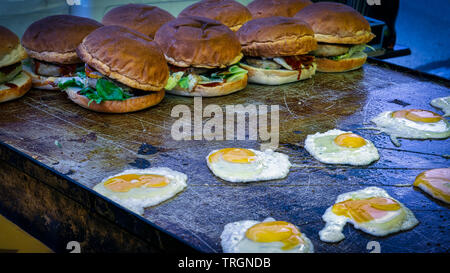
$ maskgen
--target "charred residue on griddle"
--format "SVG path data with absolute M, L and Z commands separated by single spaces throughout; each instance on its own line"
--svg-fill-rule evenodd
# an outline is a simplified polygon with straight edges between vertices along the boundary
M 139 148 L 138 153 L 140 155 L 151 155 L 156 153 L 160 150 L 158 148 L 152 145 L 147 143 L 143 143 Z
M 136 168 L 140 169 L 144 169 L 150 167 L 151 165 L 149 161 L 145 159 L 141 158 L 136 158 L 134 162 L 128 164 Z
M 395 99 L 387 102 L 392 103 L 405 107 L 410 105 L 411 104 L 398 99 Z

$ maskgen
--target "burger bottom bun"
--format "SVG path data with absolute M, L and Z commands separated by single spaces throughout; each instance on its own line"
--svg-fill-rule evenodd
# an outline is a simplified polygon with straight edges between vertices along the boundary
M 171 90 L 166 92 L 171 94 L 185 96 L 189 96 L 194 97 L 192 96 L 211 97 L 222 96 L 230 94 L 238 91 L 243 89 L 247 86 L 247 82 L 248 78 L 246 74 L 242 79 L 235 81 L 231 82 L 227 82 L 216 86 L 212 86 L 198 85 L 192 91 L 188 91 L 178 86 Z
M 317 57 L 315 58 L 317 65 L 317 71 L 322 72 L 345 72 L 355 70 L 361 67 L 366 62 L 367 56 L 365 53 L 361 52 L 362 53 L 354 54 L 351 58 L 347 58 L 342 60 L 332 60 L 327 58 L 323 58 Z
M 255 67 L 240 63 L 240 66 L 248 71 L 249 82 L 254 83 L 268 85 L 279 85 L 294 82 L 311 78 L 315 74 L 316 68 L 316 64 L 313 62 L 313 66 L 308 69 L 302 69 L 299 78 L 299 71 L 293 70 L 280 70 L 264 69 Z
M 79 88 L 74 87 L 70 87 L 65 90 L 71 100 L 82 107 L 91 110 L 98 112 L 109 113 L 126 113 L 133 112 L 145 109 L 155 105 L 161 102 L 165 95 L 165 91 L 163 90 L 155 92 L 148 92 L 148 95 L 139 96 L 127 99 L 123 101 L 104 101 L 99 104 L 93 101 L 89 105 L 89 100 L 86 96 L 78 94 Z
M 16 85 L 16 87 L 10 87 L 4 84 L 0 84 L 0 102 L 4 102 L 19 98 L 21 97 L 29 91 L 32 85 L 32 80 L 31 78 L 26 72 L 22 71 L 21 73 L 16 76 L 13 80 L 8 82 L 8 83 Z

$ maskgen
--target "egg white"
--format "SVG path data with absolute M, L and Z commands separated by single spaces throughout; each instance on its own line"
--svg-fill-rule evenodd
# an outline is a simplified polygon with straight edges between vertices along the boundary
M 104 179 L 92 189 L 119 204 L 141 215 L 143 214 L 144 208 L 156 205 L 172 197 L 182 190 L 186 187 L 187 176 L 183 173 L 172 170 L 169 168 L 162 167 L 158 168 L 136 169 L 130 169 Z M 133 188 L 126 192 L 114 192 L 104 186 L 104 184 L 108 179 L 125 174 L 150 174 L 161 175 L 167 177 L 169 181 L 169 184 L 163 187 L 153 187 L 155 188 L 147 187 Z
M 384 217 L 363 223 L 358 223 L 352 219 L 345 216 L 340 216 L 333 213 L 331 206 L 326 210 L 322 218 L 326 223 L 325 227 L 319 232 L 319 236 L 322 241 L 331 243 L 338 242 L 344 239 L 345 237 L 342 231 L 347 222 L 351 223 L 354 227 L 374 236 L 385 236 L 389 234 L 410 229 L 417 225 L 419 222 L 411 211 L 397 200 L 393 198 L 383 189 L 376 187 L 369 187 L 362 190 L 345 193 L 338 196 L 336 200 L 335 204 L 341 202 L 351 199 L 365 199 L 373 197 L 380 197 L 389 198 L 399 203 L 401 208 L 395 211 L 389 211 Z
M 393 111 L 387 111 L 380 114 L 371 120 L 372 122 L 376 124 L 376 128 L 372 128 L 390 135 L 392 141 L 396 146 L 400 146 L 400 144 L 396 138 L 421 139 L 444 139 L 450 137 L 450 124 L 444 119 L 434 123 L 418 122 L 409 120 L 405 118 L 396 118 L 392 117 Z
M 250 227 L 262 222 L 252 220 L 245 220 L 226 224 L 220 237 L 221 239 L 221 245 L 224 253 L 314 253 L 314 248 L 312 242 L 302 232 L 300 236 L 304 243 L 288 250 L 282 250 L 283 244 L 282 242 L 259 243 L 246 238 L 245 233 Z M 275 221 L 275 219 L 269 217 L 262 221 L 263 222 L 268 222 Z
M 444 112 L 444 117 L 446 117 L 450 116 L 450 96 L 446 96 L 448 97 L 437 98 L 432 100 L 430 103 L 433 107 L 440 109 Z
M 337 145 L 334 141 L 336 136 L 346 133 L 353 133 L 348 131 L 342 131 L 337 129 L 333 129 L 323 133 L 317 133 L 313 135 L 308 135 L 305 141 L 305 148 L 314 158 L 323 163 L 332 164 L 364 165 L 367 165 L 379 159 L 379 154 L 377 149 L 372 142 L 366 139 L 366 143 L 364 146 L 357 148 L 350 148 Z
M 264 151 L 259 151 L 251 149 L 247 149 L 255 153 L 256 157 L 256 160 L 248 164 L 234 163 L 228 162 L 224 160 L 220 160 L 217 162 L 210 162 L 208 157 L 219 150 L 214 150 L 206 156 L 207 165 L 213 174 L 226 181 L 233 182 L 248 182 L 281 179 L 288 175 L 291 164 L 287 155 L 268 149 Z

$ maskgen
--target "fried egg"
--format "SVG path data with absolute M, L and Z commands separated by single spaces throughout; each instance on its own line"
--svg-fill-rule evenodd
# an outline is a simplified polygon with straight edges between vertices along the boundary
M 321 162 L 331 164 L 367 165 L 379 159 L 378 150 L 371 141 L 367 140 L 356 134 L 349 132 L 334 129 L 323 133 L 317 133 L 313 135 L 308 135 L 305 141 L 305 149 L 316 159 Z
M 342 194 L 338 196 L 334 205 L 328 208 L 322 218 L 326 223 L 325 227 L 319 232 L 320 239 L 325 242 L 338 242 L 344 239 L 345 237 L 342 231 L 347 222 L 351 223 L 354 227 L 374 236 L 385 236 L 389 234 L 410 229 L 417 225 L 418 221 L 410 210 L 398 201 L 393 198 L 383 189 L 376 187 L 369 187 L 362 190 Z
M 418 187 L 435 198 L 441 200 L 446 203 L 450 203 L 450 168 L 439 168 L 437 169 L 433 169 L 425 171 L 418 175 L 415 180 L 413 184 L 414 186 Z
M 186 187 L 187 176 L 182 173 L 163 167 L 161 168 L 131 169 L 107 178 L 95 186 L 93 189 L 104 196 L 137 213 L 142 215 L 145 207 L 154 206 L 172 197 L 182 190 Z
M 377 128 L 372 128 L 390 135 L 391 141 L 397 146 L 401 146 L 397 139 L 397 138 L 420 139 L 442 139 L 450 137 L 450 124 L 441 116 L 431 111 L 414 109 L 407 109 L 409 110 L 390 111 L 384 112 L 372 119 L 372 122 L 376 124 Z
M 219 150 L 214 150 L 206 157 L 207 165 L 214 174 L 224 180 L 231 182 L 247 182 L 267 180 L 280 179 L 286 177 L 291 166 L 288 156 L 281 153 L 275 152 L 269 149 L 262 152 L 251 149 L 235 148 L 226 148 Z
M 225 226 L 221 236 L 221 245 L 224 253 L 314 253 L 314 248 L 311 242 L 296 226 L 291 223 L 283 221 L 276 221 L 272 218 L 267 218 L 262 222 L 251 220 L 246 220 L 230 223 Z
M 450 116 L 450 96 L 446 96 L 448 97 L 437 98 L 432 100 L 430 103 L 433 107 L 440 109 L 444 112 L 444 117 L 446 117 Z

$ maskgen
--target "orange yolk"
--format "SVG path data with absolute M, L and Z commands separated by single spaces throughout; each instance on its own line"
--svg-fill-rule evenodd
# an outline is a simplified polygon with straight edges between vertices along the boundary
M 300 231 L 292 224 L 284 221 L 273 221 L 271 222 L 267 222 L 259 223 L 253 226 L 246 231 L 246 237 L 251 240 L 257 242 L 264 243 L 277 242 L 281 242 L 285 245 L 281 248 L 284 250 L 289 250 L 303 242 Z
M 209 156 L 209 161 L 212 162 L 218 162 L 221 156 L 225 161 L 232 163 L 242 163 L 247 164 L 252 162 L 256 160 L 256 154 L 250 150 L 246 149 L 236 148 L 226 148 L 218 151 Z
M 428 123 L 432 123 L 437 122 L 443 119 L 442 116 L 430 111 L 424 110 L 412 109 L 408 109 L 410 110 L 404 110 L 396 111 L 392 113 L 392 117 L 397 118 L 405 118 L 412 121 Z
M 359 223 L 366 222 L 370 221 L 374 219 L 380 218 L 386 215 L 388 211 L 393 211 L 397 210 L 401 208 L 399 204 L 395 201 L 388 198 L 378 197 L 373 198 L 357 200 L 350 199 L 333 205 L 332 210 L 333 213 L 340 216 L 345 216 L 354 220 Z
M 352 133 L 343 133 L 345 134 L 338 135 L 334 140 L 335 143 L 340 146 L 350 148 L 358 148 L 363 146 L 366 144 L 366 140 L 360 136 L 356 134 Z
M 441 197 L 448 202 L 450 202 L 450 168 L 442 168 L 438 169 L 434 169 L 423 172 L 417 176 L 414 182 L 413 186 L 418 186 L 423 183 L 434 195 Z
M 163 187 L 169 184 L 169 181 L 167 177 L 159 175 L 149 174 L 144 175 L 142 174 L 125 174 L 108 179 L 104 184 L 104 186 L 112 191 L 117 192 L 127 192 L 133 188 L 146 187 L 148 188 Z

